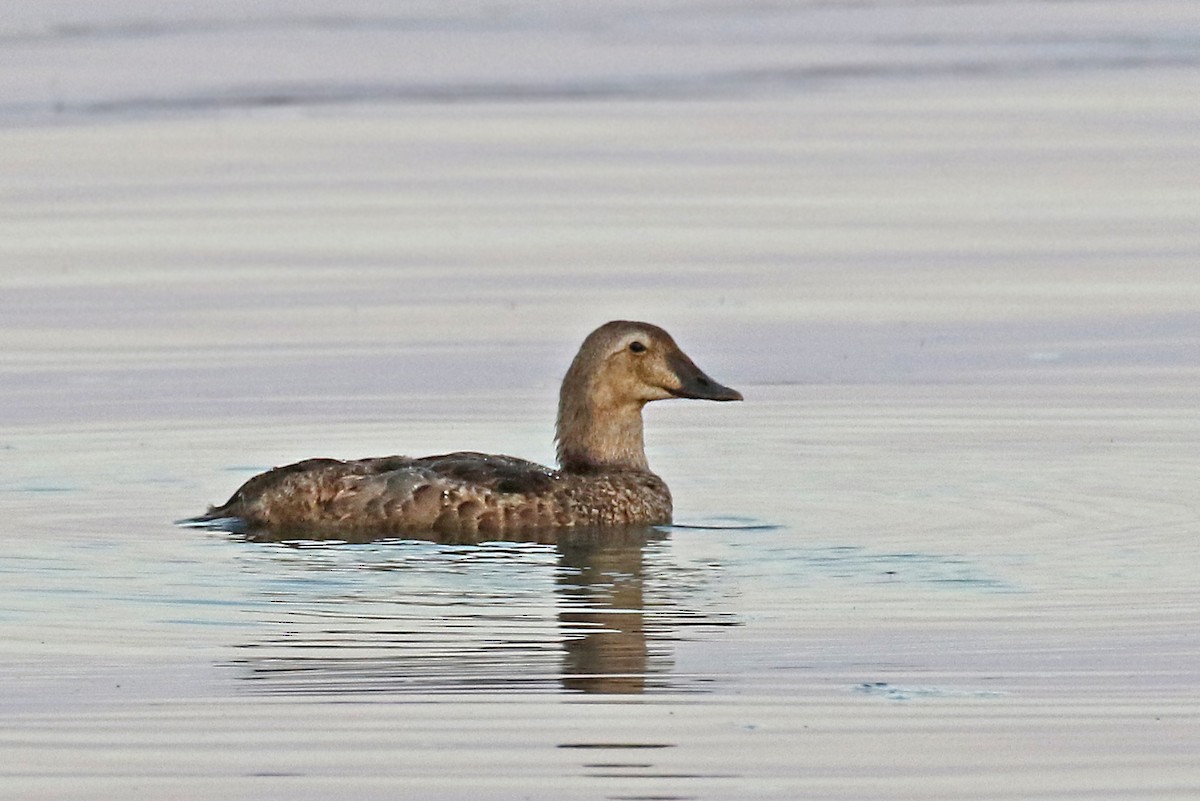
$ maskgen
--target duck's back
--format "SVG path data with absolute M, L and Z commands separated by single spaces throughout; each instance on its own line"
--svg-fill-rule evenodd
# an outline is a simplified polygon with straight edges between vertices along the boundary
M 252 528 L 306 531 L 366 531 L 384 534 L 424 531 L 489 534 L 590 525 L 657 524 L 671 522 L 671 498 L 665 483 L 649 471 L 623 470 L 577 473 L 558 471 L 515 457 L 466 452 L 419 458 L 396 456 L 350 461 L 314 459 L 274 469 L 248 480 L 224 505 L 210 510 L 205 519 L 239 518 Z

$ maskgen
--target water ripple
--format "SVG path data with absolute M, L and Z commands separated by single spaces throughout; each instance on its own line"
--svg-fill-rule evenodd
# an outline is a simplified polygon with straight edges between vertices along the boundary
M 980 16 L 952 29 L 941 20 L 941 4 L 912 2 L 901 19 L 892 4 L 810 4 L 725 7 L 701 4 L 661 7 L 569 5 L 555 11 L 469 4 L 429 12 L 296 14 L 284 7 L 262 9 L 258 14 L 108 16 L 103 9 L 73 18 L 9 24 L 0 34 L 20 83 L 5 85 L 0 120 L 194 114 L 292 106 L 437 104 L 630 99 L 682 100 L 790 95 L 841 86 L 938 80 L 1019 79 L 1106 71 L 1191 70 L 1200 65 L 1200 39 L 1150 15 L 1131 14 L 1124 27 L 1119 19 L 1080 20 L 1070 25 L 1011 18 L 1000 4 L 973 4 Z M 104 53 L 104 69 L 81 76 L 71 71 L 80 51 Z M 461 58 L 443 59 L 446 50 L 462 52 Z M 36 69 L 31 79 L 22 68 L 26 61 Z M 157 64 L 148 79 L 145 64 Z

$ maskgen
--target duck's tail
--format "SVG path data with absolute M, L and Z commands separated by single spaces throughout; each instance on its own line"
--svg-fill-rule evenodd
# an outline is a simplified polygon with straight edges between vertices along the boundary
M 220 507 L 212 506 L 204 513 L 193 517 L 176 520 L 175 525 L 192 528 L 204 528 L 235 532 L 241 532 L 246 530 L 246 521 L 232 513 L 228 509 L 229 503 Z

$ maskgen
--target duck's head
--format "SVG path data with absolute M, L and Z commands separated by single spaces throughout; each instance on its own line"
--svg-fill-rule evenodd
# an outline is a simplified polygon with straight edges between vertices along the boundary
M 646 468 L 642 435 L 641 410 L 647 402 L 672 398 L 689 398 L 722 401 L 743 400 L 740 393 L 709 378 L 678 346 L 669 334 L 660 327 L 643 322 L 611 321 L 594 330 L 584 341 L 564 379 L 560 396 L 558 427 L 559 457 L 563 467 L 614 465 Z
M 564 392 L 577 388 L 567 386 L 572 382 L 587 387 L 588 394 L 603 406 L 633 404 L 640 406 L 647 402 L 677 397 L 724 401 L 743 400 L 740 393 L 709 378 L 679 347 L 666 331 L 652 324 L 627 321 L 611 321 L 593 331 L 584 341 L 564 381 Z

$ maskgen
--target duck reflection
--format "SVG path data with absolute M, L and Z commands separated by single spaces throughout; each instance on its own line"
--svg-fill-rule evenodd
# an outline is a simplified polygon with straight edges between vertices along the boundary
M 558 617 L 563 635 L 564 652 L 562 679 L 564 689 L 596 693 L 639 693 L 645 690 L 649 662 L 644 603 L 644 547 L 657 532 L 644 530 L 623 535 L 569 538 L 559 542 L 558 592 L 561 608 Z
M 669 685 L 669 625 L 660 620 L 646 626 L 647 549 L 662 557 L 668 535 L 650 526 L 615 529 L 579 529 L 492 544 L 463 536 L 395 539 L 313 540 L 290 535 L 240 534 L 245 540 L 281 546 L 253 556 L 256 572 L 289 586 L 289 594 L 273 590 L 269 602 L 275 634 L 244 649 L 245 658 L 234 661 L 265 691 L 285 693 L 447 691 L 487 691 L 557 687 L 569 692 L 634 694 Z M 313 576 L 313 570 L 337 573 L 337 581 Z M 368 549 L 342 546 L 371 544 Z

